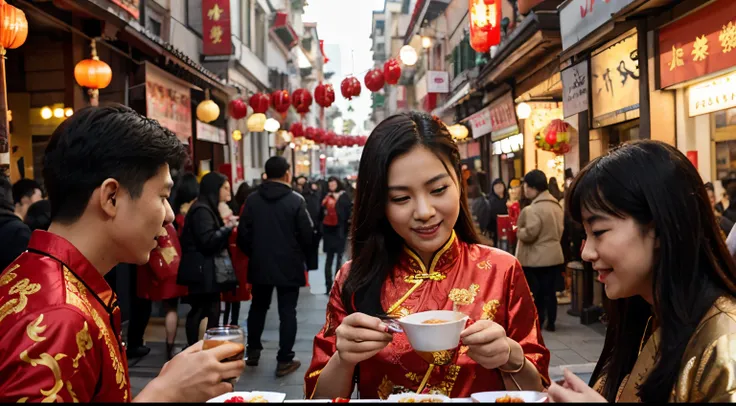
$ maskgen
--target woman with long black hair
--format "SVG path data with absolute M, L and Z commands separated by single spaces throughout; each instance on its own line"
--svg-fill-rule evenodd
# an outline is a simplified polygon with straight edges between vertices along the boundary
M 179 269 L 177 282 L 189 287 L 188 301 L 192 307 L 187 317 L 186 324 L 187 340 L 190 346 L 198 341 L 200 323 L 204 318 L 208 319 L 207 328 L 216 327 L 219 323 L 220 293 L 233 287 L 217 284 L 215 273 L 216 263 L 215 257 L 228 248 L 229 237 L 236 223 L 225 224 L 219 213 L 218 207 L 221 202 L 229 202 L 231 198 L 230 185 L 225 176 L 211 171 L 201 179 L 200 192 L 195 204 L 188 210 L 181 238 L 182 259 Z
M 468 397 L 475 392 L 510 389 L 542 390 L 547 381 L 550 353 L 543 345 L 534 304 L 521 267 L 514 257 L 499 250 L 479 245 L 462 181 L 458 148 L 442 120 L 419 112 L 391 116 L 376 127 L 365 145 L 360 163 L 352 224 L 353 259 L 341 268 L 330 294 L 324 328 L 315 338 L 311 365 L 305 377 L 306 396 L 321 398 L 351 397 L 355 375 L 361 397 L 384 399 L 395 392 L 439 392 L 454 397 Z M 469 316 L 473 323 L 462 332 L 460 349 L 436 353 L 432 364 L 413 350 L 403 333 L 391 335 L 382 317 L 394 318 L 429 310 L 450 310 L 454 308 Z
M 566 370 L 564 386 L 553 384 L 549 389 L 550 400 L 561 402 L 619 401 L 624 402 L 732 402 L 736 400 L 734 385 L 736 378 L 736 299 L 736 266 L 727 249 L 717 224 L 701 176 L 685 155 L 672 146 L 656 141 L 636 141 L 624 145 L 590 163 L 575 179 L 567 196 L 567 209 L 576 221 L 583 224 L 587 237 L 581 257 L 596 269 L 611 301 L 608 311 L 609 323 L 603 351 L 591 379 L 592 388 Z

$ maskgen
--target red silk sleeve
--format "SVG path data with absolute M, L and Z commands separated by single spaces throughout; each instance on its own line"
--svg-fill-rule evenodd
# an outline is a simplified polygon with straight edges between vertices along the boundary
M 21 402 L 90 402 L 93 398 L 101 369 L 101 351 L 106 349 L 97 341 L 98 333 L 96 327 L 87 323 L 82 315 L 74 309 L 66 307 L 60 307 L 41 313 L 33 313 L 11 326 L 0 325 L 4 337 L 0 342 L 0 372 L 0 403 Z
M 350 262 L 347 262 L 340 270 L 336 276 L 336 280 L 331 291 L 327 307 L 325 324 L 320 332 L 316 335 L 314 339 L 312 360 L 310 366 L 305 375 L 305 383 L 304 387 L 306 399 L 311 399 L 314 395 L 315 390 L 318 383 L 321 372 L 336 351 L 336 338 L 335 331 L 342 321 L 346 316 L 346 312 L 341 299 L 341 289 L 350 266 Z
M 517 260 L 510 271 L 505 274 L 508 296 L 508 313 L 506 330 L 507 336 L 520 344 L 528 361 L 534 364 L 546 387 L 550 384 L 549 375 L 550 352 L 544 345 L 535 304 L 521 266 Z M 533 319 L 533 323 L 528 322 Z

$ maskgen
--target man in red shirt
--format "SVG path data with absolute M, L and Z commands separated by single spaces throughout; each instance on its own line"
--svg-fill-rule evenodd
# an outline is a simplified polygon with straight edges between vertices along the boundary
M 58 127 L 50 139 L 44 158 L 43 174 L 52 210 L 52 224 L 48 231 L 34 231 L 27 251 L 19 256 L 0 276 L 0 402 L 53 401 L 80 402 L 128 402 L 132 400 L 126 357 L 122 342 L 120 312 L 116 297 L 103 276 L 119 263 L 145 264 L 157 243 L 156 238 L 162 226 L 172 223 L 174 216 L 167 200 L 173 184 L 169 168 L 179 168 L 187 157 L 186 150 L 173 133 L 126 107 L 88 107 L 78 111 Z M 201 342 L 174 357 L 134 401 L 202 401 L 232 390 L 232 385 L 223 380 L 241 375 L 244 361 L 220 362 L 243 351 L 243 346 L 231 343 L 203 351 Z

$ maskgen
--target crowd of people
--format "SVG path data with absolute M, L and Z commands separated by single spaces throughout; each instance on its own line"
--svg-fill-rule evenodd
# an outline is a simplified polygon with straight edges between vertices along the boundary
M 175 354 L 135 401 L 203 401 L 234 389 L 227 379 L 240 376 L 245 365 L 257 366 L 261 353 L 260 334 L 274 287 L 277 293 L 281 323 L 277 375 L 284 376 L 299 367 L 292 350 L 299 287 L 306 285 L 305 271 L 317 268 L 315 250 L 324 238 L 329 276 L 335 260 L 339 268 L 330 287 L 325 325 L 314 339 L 312 359 L 305 377 L 305 398 L 350 398 L 356 390 L 362 398 L 386 399 L 392 393 L 436 393 L 462 398 L 478 392 L 502 390 L 546 391 L 551 402 L 670 402 L 735 401 L 733 335 L 736 325 L 736 266 L 707 188 L 693 164 L 672 145 L 650 140 L 629 142 L 588 163 L 559 196 L 541 171 L 530 171 L 520 180 L 510 182 L 508 197 L 503 183 L 495 182 L 489 208 L 504 203 L 515 234 L 514 254 L 490 246 L 480 231 L 492 218 L 471 209 L 486 204 L 462 168 L 457 145 L 440 119 L 421 113 L 404 113 L 387 118 L 374 129 L 364 148 L 355 189 L 345 199 L 339 183 L 328 179 L 325 191 L 302 178 L 292 182 L 288 161 L 278 156 L 267 160 L 264 184 L 242 193 L 234 209 L 228 178 L 213 172 L 202 177 L 197 193 L 181 193 L 187 175 L 172 177 L 170 171 L 181 167 L 187 152 L 172 133 L 124 107 L 80 109 L 56 130 L 44 157 L 44 176 L 53 220 L 47 231 L 35 230 L 25 251 L 0 275 L 0 377 L 0 401 L 132 401 L 116 295 L 102 277 L 119 262 L 148 266 L 157 282 L 171 281 L 187 289 L 186 295 L 156 295 L 176 308 L 174 297 L 182 297 L 193 306 L 187 321 L 188 348 Z M 549 382 L 549 354 L 540 329 L 554 329 L 553 283 L 566 259 L 565 234 L 571 232 L 571 222 L 582 228 L 581 259 L 591 264 L 611 301 L 605 344 L 589 385 L 567 370 L 562 382 Z M 457 348 L 424 354 L 414 350 L 405 335 L 388 328 L 392 319 L 427 310 L 456 310 L 469 318 Z M 220 300 L 231 294 L 230 316 L 238 311 L 237 298 L 251 296 L 247 348 L 233 342 L 204 350 L 197 334 L 201 321 L 218 326 Z M 19 194 L 16 206 L 4 202 L 4 210 L 23 211 L 36 192 Z M 349 260 L 340 266 L 349 224 Z M 246 360 L 226 360 L 245 350 Z M 498 245 L 509 239 L 497 232 Z

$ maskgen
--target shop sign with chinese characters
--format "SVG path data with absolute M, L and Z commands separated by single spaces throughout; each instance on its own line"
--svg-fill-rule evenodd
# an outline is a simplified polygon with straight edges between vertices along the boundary
M 562 49 L 566 50 L 579 42 L 598 28 L 610 21 L 614 15 L 630 4 L 635 0 L 569 0 L 561 5 L 559 9 L 560 21 L 560 31 L 562 39 Z
M 563 85 L 563 103 L 564 117 L 568 117 L 588 110 L 588 61 L 584 61 L 560 72 Z
M 492 141 L 497 141 L 508 136 L 519 132 L 519 129 L 516 116 L 514 100 L 512 96 L 511 92 L 506 92 L 503 96 L 491 103 L 489 107 L 492 130 Z
M 492 147 L 492 154 L 495 155 L 509 154 L 515 152 L 517 152 L 523 149 L 524 138 L 524 134 L 517 134 L 510 137 L 504 139 L 500 141 L 493 142 Z
M 689 87 L 688 91 L 689 99 L 689 116 L 691 117 L 726 109 L 736 107 L 736 72 L 735 72 Z
M 202 20 L 203 54 L 211 56 L 216 55 L 228 55 L 232 54 L 231 26 L 230 17 L 230 0 L 202 0 Z
M 225 130 L 202 122 L 196 119 L 196 128 L 197 132 L 196 136 L 197 140 L 204 141 L 221 144 L 227 144 L 227 135 Z
M 491 122 L 490 108 L 484 108 L 484 109 L 470 116 L 468 120 L 471 126 L 472 130 L 472 135 L 474 139 L 481 137 L 491 132 L 493 128 Z
M 664 88 L 724 70 L 736 66 L 736 0 L 719 0 L 659 30 L 659 60 L 660 86 Z
M 590 92 L 592 100 L 593 126 L 595 128 L 637 118 L 639 105 L 639 79 L 640 75 L 639 68 L 637 35 L 636 33 L 621 40 L 606 48 L 591 58 L 591 73 Z M 631 113 L 636 109 L 636 114 Z

